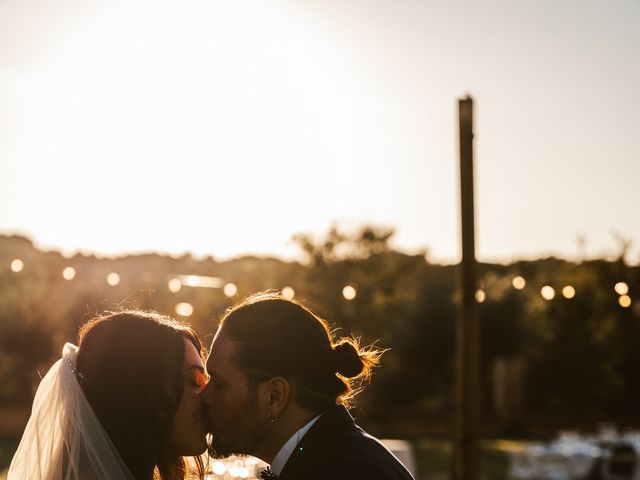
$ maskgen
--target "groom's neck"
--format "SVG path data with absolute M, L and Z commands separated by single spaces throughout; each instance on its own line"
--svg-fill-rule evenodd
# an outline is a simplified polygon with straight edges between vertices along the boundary
M 300 407 L 292 403 L 279 418 L 273 422 L 271 433 L 269 440 L 269 444 L 262 459 L 267 463 L 271 464 L 278 453 L 284 445 L 297 431 L 303 427 L 321 412 L 314 412 Z

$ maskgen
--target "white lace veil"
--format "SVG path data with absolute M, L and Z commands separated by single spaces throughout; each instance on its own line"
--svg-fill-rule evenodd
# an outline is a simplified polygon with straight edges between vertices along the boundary
M 9 468 L 7 480 L 133 480 L 132 476 L 92 410 L 76 378 L 76 361 L 78 348 L 74 344 L 66 343 L 63 349 L 62 358 L 53 365 L 41 382 L 36 393 L 31 414 L 20 443 Z

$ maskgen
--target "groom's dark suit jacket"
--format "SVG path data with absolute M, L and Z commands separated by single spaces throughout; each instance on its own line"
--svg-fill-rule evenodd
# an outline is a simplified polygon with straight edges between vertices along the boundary
M 336 406 L 325 412 L 308 431 L 298 445 L 284 467 L 279 477 L 280 480 L 355 480 L 359 479 L 374 480 L 413 480 L 412 476 L 398 460 L 380 442 L 357 426 L 349 412 L 342 406 Z

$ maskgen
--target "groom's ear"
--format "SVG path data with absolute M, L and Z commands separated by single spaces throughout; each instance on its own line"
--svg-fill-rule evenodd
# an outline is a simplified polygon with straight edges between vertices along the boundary
M 291 386 L 288 380 L 283 377 L 274 377 L 268 380 L 269 407 L 272 417 L 275 418 L 279 417 L 291 400 Z

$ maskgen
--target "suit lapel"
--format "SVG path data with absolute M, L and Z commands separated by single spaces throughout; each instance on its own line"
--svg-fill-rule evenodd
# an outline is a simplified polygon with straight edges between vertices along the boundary
M 290 479 L 295 480 L 299 478 L 300 473 L 320 455 L 322 454 L 323 446 L 326 448 L 326 442 L 330 441 L 332 433 L 354 424 L 353 418 L 345 407 L 341 405 L 337 405 L 324 412 L 321 416 L 305 435 L 296 447 L 292 454 L 285 465 L 279 477 L 282 480 Z

